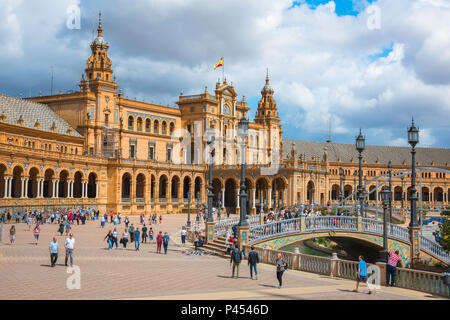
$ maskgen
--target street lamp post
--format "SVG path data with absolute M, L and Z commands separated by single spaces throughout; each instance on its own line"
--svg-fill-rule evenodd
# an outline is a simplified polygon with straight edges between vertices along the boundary
M 276 213 L 278 205 L 277 202 L 277 192 L 276 179 L 276 175 L 273 177 L 275 177 L 274 182 L 274 187 L 273 202 L 274 210 Z
M 208 202 L 208 215 L 207 222 L 214 222 L 212 211 L 214 194 L 213 193 L 213 181 L 212 183 L 213 177 L 213 162 L 214 150 L 211 150 L 211 148 L 214 142 L 215 138 L 213 135 L 210 135 L 208 139 L 207 143 L 210 149 L 210 155 L 209 172 L 209 177 L 208 196 L 207 194 Z
M 419 141 L 419 131 L 414 124 L 414 120 L 412 120 L 412 125 L 408 131 L 408 141 L 412 148 L 411 153 L 412 157 L 412 161 L 411 184 L 411 198 L 410 196 L 411 204 L 411 216 L 410 227 L 414 227 L 418 226 L 416 209 L 417 195 L 415 187 L 415 153 L 416 155 L 415 147 Z
M 353 189 L 355 192 L 356 188 L 356 178 L 358 173 L 356 172 L 358 171 L 354 171 L 353 177 L 354 175 L 354 182 Z M 357 201 L 356 201 L 357 199 L 355 198 L 357 198 L 354 194 L 352 201 L 353 199 L 353 202 L 355 206 L 355 210 L 356 212 L 357 204 L 356 206 Z
M 344 172 L 342 168 L 339 169 L 340 181 L 339 200 L 341 207 L 343 203 L 343 178 Z
M 384 185 L 381 191 L 382 204 L 383 208 L 383 249 L 380 253 L 380 260 L 383 262 L 387 262 L 388 239 L 387 218 L 387 211 L 389 204 L 391 196 L 390 192 L 389 187 L 385 186 Z
M 220 223 L 221 215 L 221 211 L 220 213 L 221 206 L 222 204 L 220 200 L 219 199 L 218 206 L 218 211 L 217 216 Z
M 200 220 L 199 212 L 200 204 L 200 192 L 197 192 L 196 195 L 196 200 L 195 200 L 197 204 L 197 209 L 196 224 L 198 224 L 199 226 Z
M 392 165 L 390 161 L 388 164 L 388 170 L 389 188 L 389 192 L 392 194 Z M 392 195 L 389 198 L 389 221 L 392 225 Z
M 358 191 L 359 209 L 358 216 L 362 216 L 363 208 L 363 200 L 362 179 L 362 152 L 364 151 L 365 147 L 365 140 L 360 128 L 360 132 L 356 140 L 356 149 L 359 153 L 359 182 Z
M 402 211 L 403 213 L 404 205 L 404 176 L 401 176 L 402 187 L 401 196 L 401 205 Z
M 191 194 L 191 193 L 189 190 L 187 194 L 188 198 L 188 215 L 187 224 L 187 228 L 190 228 L 191 227 L 190 212 Z
M 247 227 L 248 223 L 246 219 L 247 203 L 247 195 L 245 191 L 246 187 L 245 184 L 246 150 L 246 139 L 248 131 L 249 121 L 244 117 L 242 117 L 238 125 L 239 127 L 241 138 L 242 139 L 241 144 L 241 161 L 242 159 L 241 168 L 241 175 L 240 198 L 240 218 L 239 227 Z
M 408 131 L 408 141 L 412 148 L 411 152 L 412 156 L 411 186 L 411 212 L 409 228 L 410 233 L 411 245 L 410 247 L 411 251 L 410 255 L 411 257 L 411 264 L 413 268 L 417 262 L 419 258 L 420 252 L 420 228 L 418 224 L 417 217 L 416 207 L 417 197 L 417 192 L 415 188 L 415 152 L 415 147 L 419 141 L 419 131 L 414 124 L 414 120 L 412 120 L 412 124 Z

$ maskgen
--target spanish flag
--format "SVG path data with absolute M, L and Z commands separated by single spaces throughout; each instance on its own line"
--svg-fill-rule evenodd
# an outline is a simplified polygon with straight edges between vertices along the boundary
M 214 66 L 214 70 L 217 68 L 222 66 L 223 68 L 223 58 L 224 57 L 220 58 L 219 62 Z

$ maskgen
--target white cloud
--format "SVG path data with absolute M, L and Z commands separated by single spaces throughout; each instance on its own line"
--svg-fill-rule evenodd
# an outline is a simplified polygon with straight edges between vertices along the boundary
M 405 142 L 398 129 L 406 127 L 412 115 L 424 130 L 424 143 L 448 146 L 450 139 L 449 121 L 450 103 L 450 23 L 450 9 L 446 0 L 380 0 L 375 3 L 381 8 L 381 30 L 369 30 L 366 24 L 368 17 L 363 9 L 368 5 L 367 1 L 356 1 L 361 13 L 357 16 L 337 16 L 335 12 L 336 4 L 331 1 L 312 10 L 307 4 L 289 9 L 293 1 L 255 0 L 251 1 L 151 0 L 136 0 L 131 3 L 109 0 L 81 1 L 82 17 L 82 30 L 67 30 L 65 26 L 66 8 L 72 1 L 37 1 L 25 0 L 21 2 L 2 1 L 0 13 L 8 23 L 0 25 L 0 53 L 0 66 L 10 82 L 0 81 L 3 86 L 15 93 L 24 86 L 36 88 L 47 86 L 49 67 L 55 65 L 57 86 L 75 86 L 81 75 L 88 55 L 92 29 L 96 27 L 97 11 L 102 10 L 104 35 L 110 46 L 110 53 L 119 83 L 130 97 L 173 105 L 181 89 L 187 94 L 202 92 L 207 84 L 211 93 L 222 70 L 213 71 L 212 67 L 221 56 L 225 56 L 225 70 L 228 81 L 232 81 L 238 93 L 249 98 L 257 96 L 264 84 L 265 68 L 269 67 L 271 82 L 285 129 L 285 137 L 302 139 L 306 136 L 325 136 L 328 129 L 327 121 L 331 118 L 334 133 L 346 141 L 352 141 L 360 126 L 369 130 L 383 128 L 386 134 L 374 136 L 376 144 L 396 144 Z M 392 43 L 394 48 L 389 55 L 373 61 L 369 56 L 380 52 Z M 24 53 L 20 57 L 10 52 Z

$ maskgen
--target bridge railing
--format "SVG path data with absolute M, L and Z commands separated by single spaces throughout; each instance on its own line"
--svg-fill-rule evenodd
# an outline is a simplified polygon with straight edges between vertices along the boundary
M 397 268 L 396 282 L 395 285 L 402 288 L 416 290 L 444 296 L 450 297 L 450 287 L 444 283 L 442 274 L 418 270 L 402 268 Z
M 410 234 L 408 228 L 403 227 L 393 224 L 388 224 L 388 233 L 390 237 L 397 238 L 405 241 L 410 242 Z
M 368 218 L 362 218 L 362 230 L 366 232 L 369 232 L 381 234 L 383 233 L 383 223 L 374 219 Z
M 262 225 L 257 225 L 250 228 L 248 232 L 248 242 L 250 243 L 272 237 L 272 236 L 276 235 L 280 235 L 299 232 L 301 231 L 301 218 L 294 218 L 296 219 L 282 220 Z
M 325 230 L 335 229 L 338 230 L 357 230 L 357 217 L 328 216 L 322 216 L 316 217 L 306 217 L 305 220 L 306 231 Z
M 225 234 L 228 229 L 239 223 L 240 219 L 240 217 L 235 217 L 224 220 L 222 220 L 214 225 L 214 235 L 215 237 L 219 237 L 221 235 Z M 256 214 L 258 215 L 253 215 L 249 216 L 248 221 L 251 227 L 252 226 L 259 225 L 260 223 L 260 214 Z
M 217 237 L 221 235 L 226 233 L 228 229 L 232 228 L 232 226 L 238 224 L 240 219 L 239 217 L 233 217 L 219 222 L 214 225 L 214 236 Z
M 435 243 L 432 241 L 421 235 L 420 240 L 420 247 L 421 249 L 430 253 L 442 259 L 448 263 L 450 262 L 450 253 L 445 251 L 439 244 Z
M 258 253 L 261 263 L 276 265 L 276 261 L 278 254 L 282 254 L 282 259 L 287 262 L 289 269 L 297 270 L 352 280 L 356 280 L 358 269 L 358 262 L 338 259 L 336 256 L 332 258 L 315 256 L 302 254 L 255 247 L 255 251 Z M 415 290 L 443 296 L 450 297 L 450 288 L 444 282 L 442 274 L 418 270 L 402 268 L 397 268 L 396 281 L 396 287 Z M 381 286 L 386 284 L 386 263 L 377 263 L 376 267 L 372 264 L 368 264 L 371 270 L 368 270 L 369 275 L 378 271 Z M 250 245 L 243 245 L 246 258 L 251 247 Z
M 259 215 L 255 215 L 250 217 L 250 228 L 248 232 L 248 243 L 252 243 L 276 236 L 286 235 L 293 233 L 327 230 L 349 230 L 354 231 L 358 230 L 358 217 L 352 217 L 332 216 L 304 217 L 277 221 L 262 225 L 259 225 Z M 450 260 L 450 254 L 439 245 L 421 236 L 421 248 L 448 263 Z M 393 224 L 388 224 L 388 233 L 389 237 L 405 241 L 410 243 L 410 232 L 407 228 Z M 383 223 L 374 219 L 368 218 L 362 218 L 362 231 L 383 235 Z M 216 224 L 215 235 L 225 234 L 227 228 L 239 222 L 239 218 L 235 218 Z

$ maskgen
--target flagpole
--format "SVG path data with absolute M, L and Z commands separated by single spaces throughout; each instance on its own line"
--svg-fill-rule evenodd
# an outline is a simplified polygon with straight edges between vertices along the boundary
M 223 75 L 223 83 L 225 81 L 224 78 L 224 59 L 222 56 L 222 61 Z

